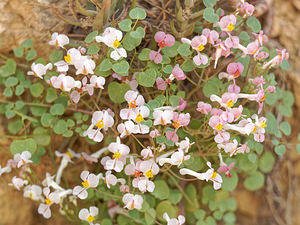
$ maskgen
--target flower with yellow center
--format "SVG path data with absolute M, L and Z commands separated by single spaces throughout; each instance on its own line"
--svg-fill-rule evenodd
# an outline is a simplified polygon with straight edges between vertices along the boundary
M 121 153 L 118 151 L 116 151 L 113 156 L 114 159 L 118 159 L 121 158 Z
M 203 44 L 202 44 L 198 46 L 197 49 L 199 51 L 203 51 L 205 48 Z
M 262 128 L 264 128 L 268 125 L 264 122 L 266 121 L 262 121 L 260 124 L 261 129 Z
M 99 129 L 102 129 L 104 127 L 104 123 L 103 120 L 101 120 L 97 122 L 96 125 Z
M 214 171 L 211 177 L 211 179 L 214 179 L 217 175 L 216 171 L 215 173 Z
M 140 113 L 138 115 L 137 113 L 136 120 L 138 123 L 139 123 L 143 121 L 144 119 Z
M 95 218 L 91 215 L 89 215 L 87 219 L 88 222 L 93 222 L 93 221 Z
M 70 63 L 71 62 L 71 58 L 70 54 L 67 54 L 67 56 L 64 56 L 65 62 Z
M 87 180 L 84 180 L 82 183 L 82 185 L 84 188 L 88 188 L 90 185 Z
M 120 43 L 118 39 L 116 39 L 113 43 L 113 47 L 116 48 L 120 45 Z
M 227 107 L 231 108 L 232 106 L 233 108 L 234 102 L 233 104 L 233 100 L 231 100 L 226 103 Z
M 253 128 L 252 133 L 255 133 L 257 130 L 257 125 L 255 125 L 254 130 Z
M 177 128 L 175 129 L 179 128 L 181 124 L 180 123 L 178 120 L 175 120 L 172 125 L 175 127 L 173 128 Z
M 154 174 L 153 176 L 153 172 L 150 168 L 150 170 L 147 170 L 145 174 L 145 176 L 149 178 L 153 178 Z
M 219 123 L 215 128 L 218 130 L 222 130 L 223 129 L 223 125 Z
M 71 159 L 73 156 L 68 150 L 66 153 Z
M 49 205 L 51 205 L 52 202 L 51 201 L 48 197 L 45 199 L 45 203 Z
M 228 30 L 231 31 L 235 29 L 235 27 L 231 22 L 227 27 Z
M 134 100 L 129 102 L 129 107 L 132 108 L 136 108 L 136 101 Z

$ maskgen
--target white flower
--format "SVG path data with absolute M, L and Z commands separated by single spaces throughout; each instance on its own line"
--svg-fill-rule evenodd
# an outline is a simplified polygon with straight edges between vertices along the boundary
M 126 58 L 127 56 L 126 50 L 123 48 L 118 48 L 120 45 L 120 41 L 121 41 L 123 36 L 122 32 L 114 28 L 110 27 L 109 27 L 105 29 L 102 35 L 103 36 L 96 36 L 96 41 L 98 42 L 102 42 L 109 47 L 115 49 L 111 52 L 110 57 L 115 60 L 119 60 L 121 58 Z
M 93 206 L 92 206 L 88 208 L 90 209 L 89 210 L 86 208 L 81 209 L 78 216 L 79 218 L 80 219 L 88 222 L 90 225 L 94 223 L 93 222 L 96 216 L 98 215 L 99 211 L 97 207 Z M 97 225 L 96 223 L 95 225 Z
M 170 219 L 169 215 L 165 212 L 163 215 L 163 218 L 167 221 L 167 225 L 181 225 L 185 223 L 185 217 L 181 215 L 178 216 L 178 219 L 174 218 Z
M 46 178 L 42 181 L 42 185 L 47 187 L 51 187 L 56 190 L 61 190 L 59 191 L 65 190 L 62 187 L 57 184 L 54 180 L 55 175 L 51 176 L 47 171 L 46 176 Z
M 90 79 L 90 84 L 94 87 L 103 89 L 104 88 L 103 86 L 105 83 L 105 78 L 101 76 L 92 75 Z
M 183 140 L 180 142 L 175 144 L 179 147 L 177 148 L 180 149 L 186 152 L 187 153 L 189 149 L 194 143 L 195 142 L 190 143 L 190 141 L 188 137 L 185 137 L 185 140 Z
M 54 192 L 50 193 L 50 189 L 47 187 L 43 189 L 43 194 L 44 194 L 46 198 L 45 199 L 45 203 L 47 204 L 42 203 L 40 204 L 38 209 L 38 213 L 41 214 L 47 219 L 51 217 L 51 212 L 50 207 L 53 203 L 58 204 L 60 202 L 60 198 L 58 194 L 59 193 Z
M 154 110 L 153 114 L 154 120 L 155 118 L 153 125 L 155 126 L 160 124 L 163 125 L 170 124 L 172 119 L 173 119 L 173 111 L 169 110 L 163 110 L 165 111 L 159 110 Z
M 57 171 L 55 182 L 59 185 L 60 183 L 63 170 L 67 167 L 68 163 L 72 163 L 72 161 L 71 159 L 75 157 L 78 158 L 80 158 L 80 154 L 79 153 L 75 153 L 73 150 L 69 149 L 68 150 L 66 153 L 61 153 L 57 151 L 55 151 L 56 156 L 58 157 L 62 157 L 62 159 L 59 167 Z
M 137 187 L 138 185 L 139 190 L 143 193 L 147 191 L 149 192 L 153 192 L 155 187 L 155 186 L 154 182 L 150 181 L 147 177 L 142 177 L 138 182 Z
M 71 65 L 74 65 L 76 68 L 76 65 L 81 65 L 82 61 L 82 57 L 81 53 L 78 49 L 74 48 L 72 48 L 67 51 L 67 56 L 64 57 L 65 61 L 66 62 Z
M 31 157 L 31 153 L 28 151 L 23 151 L 25 152 L 15 154 L 14 156 L 14 160 L 17 164 L 17 168 L 19 168 L 24 165 L 29 163 L 33 163 L 32 162 L 30 159 Z
M 58 76 L 52 76 L 48 82 L 55 88 L 60 89 L 63 91 L 69 92 L 71 89 L 76 88 L 81 88 L 81 82 L 79 81 L 75 81 L 75 79 L 73 77 L 64 75 L 65 74 L 61 74 Z
M 88 137 L 96 142 L 101 142 L 103 139 L 103 134 L 100 132 L 102 128 L 105 132 L 108 128 L 113 126 L 114 122 L 112 115 L 110 115 L 108 110 L 104 110 L 102 111 L 95 111 L 93 114 L 92 120 L 92 124 L 90 126 L 83 134 L 84 136 L 88 136 Z M 96 125 L 97 129 L 93 129 Z
M 24 188 L 24 197 L 29 198 L 36 201 L 43 200 L 42 193 L 42 188 L 40 186 L 36 185 L 29 185 Z
M 143 198 L 139 195 L 135 195 L 128 193 L 124 195 L 122 199 L 123 203 L 125 204 L 124 208 L 129 208 L 127 209 L 131 210 L 135 208 L 140 210 L 142 207 L 143 202 Z
M 117 127 L 118 132 L 120 133 L 120 137 L 122 138 L 131 134 L 131 132 L 132 134 L 134 130 L 134 126 L 135 126 L 133 122 L 131 121 L 125 121 L 124 123 L 120 123 Z
M 60 73 L 66 73 L 69 69 L 68 63 L 63 60 L 59 61 L 53 64 L 56 66 L 56 71 Z
M 211 166 L 211 163 L 209 162 L 207 162 L 208 167 L 211 167 L 204 173 L 198 173 L 192 170 L 184 168 L 179 170 L 179 171 L 181 175 L 185 175 L 188 174 L 197 178 L 201 180 L 206 180 L 206 181 L 210 180 L 213 181 L 213 186 L 215 190 L 216 190 L 220 189 L 223 181 L 221 176 L 217 173 L 214 170 Z
M 94 188 L 98 186 L 99 181 L 99 177 L 92 173 L 89 173 L 89 171 L 82 171 L 80 177 L 83 181 L 82 183 L 82 187 L 80 186 L 75 186 L 73 190 L 73 194 L 81 199 L 85 199 L 88 197 L 88 193 L 86 190 L 89 188 Z
M 94 61 L 95 60 L 90 59 L 86 56 L 82 56 L 80 61 L 78 62 L 74 65 L 77 70 L 76 73 L 76 75 L 81 74 L 87 75 L 89 74 L 93 74 L 95 69 L 96 65 Z
M 0 165 L 0 176 L 5 173 L 7 173 L 11 172 L 11 167 L 10 166 L 6 166 L 2 168 Z
M 69 39 L 66 35 L 62 34 L 58 34 L 56 31 L 55 33 L 53 33 L 51 37 L 51 41 L 49 41 L 49 45 L 55 45 L 60 47 L 63 48 L 63 46 L 69 44 Z
M 33 76 L 38 77 L 42 79 L 43 79 L 43 77 L 47 72 L 47 70 L 51 70 L 52 69 L 52 65 L 53 64 L 49 63 L 46 65 L 44 65 L 40 63 L 36 64 L 37 63 L 32 63 L 31 68 L 32 71 L 27 72 L 27 75 L 35 75 Z
M 185 156 L 183 150 L 179 149 L 179 150 L 173 153 L 171 157 L 172 158 L 161 158 L 159 159 L 159 163 L 161 166 L 165 163 L 168 163 L 172 165 L 177 165 L 178 167 L 187 160 L 190 159 L 190 155 Z
M 17 190 L 20 190 L 24 185 L 28 184 L 28 181 L 26 180 L 20 179 L 22 178 L 17 178 L 15 175 L 12 179 L 12 183 L 7 184 L 10 186 L 14 186 Z

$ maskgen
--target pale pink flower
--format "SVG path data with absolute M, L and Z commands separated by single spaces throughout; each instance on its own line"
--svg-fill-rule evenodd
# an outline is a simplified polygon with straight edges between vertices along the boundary
M 166 212 L 163 214 L 163 218 L 167 221 L 167 225 L 181 225 L 185 223 L 185 217 L 181 215 L 179 215 L 177 219 L 175 218 L 170 219 L 170 218 Z
M 202 54 L 197 54 L 197 55 L 193 57 L 193 62 L 198 66 L 202 65 L 206 65 L 208 62 L 208 57 L 206 55 Z
M 232 177 L 232 174 L 230 174 L 230 170 L 231 170 L 235 163 L 233 162 L 228 165 L 225 162 L 224 164 L 223 158 L 221 154 L 222 153 L 219 153 L 220 165 L 220 166 L 217 171 L 220 173 L 225 173 L 225 176 L 228 178 Z
M 230 15 L 222 17 L 219 23 L 218 24 L 222 31 L 229 32 L 233 31 L 235 28 L 236 21 L 236 17 L 233 15 Z
M 104 89 L 104 87 L 103 87 L 105 83 L 105 78 L 101 76 L 92 75 L 90 79 L 90 83 L 93 87 L 98 88 Z
M 176 143 L 176 147 L 177 145 L 179 150 L 180 149 L 186 152 L 187 153 L 188 151 L 194 143 L 194 142 L 191 143 L 189 138 L 187 137 L 185 137 L 185 140 L 183 140 L 178 143 Z
M 98 185 L 99 181 L 99 177 L 92 173 L 89 173 L 89 171 L 82 171 L 80 177 L 83 180 L 82 185 L 83 186 L 75 186 L 73 190 L 73 194 L 81 199 L 86 199 L 88 196 L 87 188 L 96 188 Z
M 31 156 L 31 153 L 28 151 L 23 151 L 22 153 L 18 153 L 14 155 L 14 160 L 17 164 L 17 168 L 19 168 L 24 165 L 30 163 L 32 163 L 32 160 L 30 160 Z
M 92 225 L 94 220 L 95 220 L 95 218 L 98 214 L 99 213 L 99 209 L 97 207 L 93 206 L 89 207 L 89 209 L 85 208 L 84 208 L 80 210 L 78 215 L 79 219 L 84 220 L 82 221 L 86 221 L 91 225 Z M 99 224 L 94 224 L 97 225 L 101 225 Z
M 144 176 L 145 176 L 150 179 L 151 178 L 152 178 L 156 175 L 158 174 L 159 170 L 159 168 L 157 164 L 152 160 L 145 160 L 147 161 L 142 161 L 140 165 L 140 171 L 143 172 Z
M 159 90 L 165 90 L 167 86 L 167 84 L 165 80 L 164 80 L 160 77 L 159 76 L 156 80 L 156 85 Z
M 53 203 L 58 204 L 60 202 L 60 198 L 58 193 L 54 192 L 50 193 L 50 189 L 47 187 L 43 189 L 43 194 L 44 194 L 46 198 L 45 199 L 45 203 L 47 204 L 41 203 L 38 208 L 38 213 L 41 214 L 47 219 L 51 217 L 51 212 L 50 207 Z
M 276 56 L 268 62 L 263 65 L 263 69 L 265 69 L 270 66 L 273 67 L 273 66 L 277 66 L 281 64 L 283 60 L 288 60 L 289 56 L 289 53 L 285 50 L 287 49 L 279 50 L 277 48 L 276 52 L 277 50 L 277 56 Z
M 160 31 L 156 33 L 154 37 L 155 41 L 157 42 L 159 47 L 162 48 L 167 47 L 165 46 L 169 47 L 173 46 L 175 42 L 175 40 L 174 36 L 173 36 L 169 34 L 165 34 L 164 32 Z
M 183 71 L 179 66 L 180 65 L 176 64 L 172 71 L 172 73 L 177 80 L 185 80 L 186 78 L 186 76 Z
M 131 121 L 125 121 L 124 123 L 120 123 L 117 127 L 118 132 L 120 133 L 120 137 L 122 138 L 129 135 L 134 132 L 134 126 L 135 126 L 133 122 Z
M 276 91 L 276 87 L 274 86 L 268 86 L 265 91 L 271 93 L 275 93 Z
M 252 4 L 249 4 L 248 2 L 244 2 L 240 5 L 240 9 L 239 10 L 242 15 L 251 16 L 252 16 L 253 12 L 254 12 L 255 8 Z
M 243 63 L 242 65 L 240 62 L 236 62 L 238 63 L 232 63 L 228 64 L 227 69 L 227 73 L 230 75 L 234 76 L 234 78 L 236 78 L 240 76 L 244 69 Z
M 156 129 L 155 129 L 151 131 L 149 135 L 150 135 L 151 138 L 155 138 L 160 135 L 158 130 Z
M 135 195 L 128 193 L 124 195 L 122 199 L 123 203 L 125 204 L 124 208 L 126 208 L 130 210 L 135 209 L 135 208 L 139 210 L 142 208 L 143 200 L 143 198 L 139 195 Z
M 259 33 L 260 34 L 252 33 L 255 37 L 257 41 L 258 41 L 260 45 L 262 45 L 267 42 L 268 42 L 268 38 L 267 35 L 264 34 L 263 31 L 262 29 Z
M 17 190 L 20 190 L 24 185 L 28 184 L 28 181 L 26 180 L 24 180 L 15 176 L 12 178 L 12 183 L 7 184 L 10 186 L 14 186 Z
M 143 155 L 143 160 L 150 159 L 148 158 L 153 158 L 154 156 L 152 150 L 151 151 L 150 147 L 147 148 L 142 150 L 140 154 L 141 154 L 142 157 Z
M 48 45 L 55 45 L 60 47 L 63 48 L 65 44 L 66 45 L 69 44 L 69 39 L 66 35 L 62 34 L 59 34 L 56 32 L 52 34 L 51 39 L 48 43 L 50 44 Z
M 212 109 L 211 105 L 209 103 L 205 103 L 201 101 L 199 101 L 197 105 L 197 111 L 198 111 L 202 113 L 207 115 Z
M 42 201 L 44 200 L 42 196 L 42 188 L 40 186 L 36 185 L 28 185 L 26 186 L 25 186 L 24 190 L 24 194 L 22 195 L 26 198 L 29 198 L 36 201 L 42 200 Z
M 47 70 L 51 70 L 52 69 L 52 65 L 53 64 L 49 63 L 46 65 L 44 65 L 40 63 L 36 64 L 37 63 L 32 63 L 31 68 L 32 71 L 27 72 L 27 75 L 35 75 L 33 76 L 38 77 L 42 79 L 43 79 L 43 77 L 47 72 Z
M 58 76 L 53 76 L 46 82 L 49 82 L 51 86 L 52 86 L 55 88 L 60 89 L 63 91 L 69 92 L 74 88 L 81 88 L 81 82 L 79 81 L 75 81 L 75 79 L 73 77 L 64 75 L 65 74 L 61 74 Z
M 172 119 L 173 119 L 173 111 L 169 110 L 163 110 L 165 111 L 159 110 L 154 110 L 153 114 L 154 120 L 153 124 L 154 126 L 162 124 L 160 125 L 163 125 L 170 124 Z
M 225 39 L 224 44 L 225 44 L 227 48 L 237 48 L 239 44 L 239 37 L 237 36 L 233 36 L 229 35 L 229 37 Z
M 179 138 L 177 134 L 176 133 L 177 129 L 173 131 L 168 130 L 166 133 L 166 137 L 167 139 L 173 141 L 171 142 L 177 143 L 179 140 Z
M 179 104 L 176 108 L 181 111 L 182 111 L 186 108 L 187 104 L 187 100 L 186 102 L 183 98 L 180 98 Z
M 155 187 L 155 184 L 147 178 L 146 177 L 142 177 L 138 182 L 137 186 L 138 188 L 142 193 L 147 192 L 153 192 Z
M 149 54 L 149 59 L 153 61 L 154 61 L 154 63 L 158 64 L 162 62 L 162 56 L 159 51 L 157 51 L 151 50 Z
M 230 134 L 227 132 L 219 132 L 215 137 L 214 139 L 216 143 L 223 143 L 229 141 L 230 137 Z
M 207 38 L 207 42 L 214 45 L 215 43 L 219 38 L 219 33 L 214 30 L 211 30 L 207 28 L 205 28 L 204 30 L 203 28 L 202 35 L 203 35 Z

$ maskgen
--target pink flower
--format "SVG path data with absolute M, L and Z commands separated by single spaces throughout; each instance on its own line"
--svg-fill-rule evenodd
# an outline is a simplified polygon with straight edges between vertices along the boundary
M 177 112 L 173 112 L 173 126 L 176 130 L 177 129 L 182 126 L 187 126 L 189 124 L 190 120 L 190 115 L 189 113 L 183 114 L 185 113 L 178 114 Z
M 167 86 L 167 84 L 165 80 L 164 80 L 160 77 L 159 76 L 156 80 L 156 84 L 158 89 L 161 90 L 165 90 Z
M 232 84 L 228 86 L 228 91 L 229 93 L 233 93 L 237 94 L 240 93 L 240 87 L 239 86 L 235 84 Z
M 263 69 L 265 69 L 269 66 L 277 66 L 281 64 L 283 60 L 288 60 L 289 56 L 289 53 L 285 50 L 287 49 L 279 50 L 277 48 L 276 52 L 277 50 L 277 56 L 276 56 L 268 62 L 263 65 Z
M 155 138 L 160 135 L 158 130 L 156 128 L 154 131 L 153 129 L 150 133 L 150 137 L 152 138 Z
M 236 21 L 236 17 L 233 15 L 230 15 L 226 16 L 222 17 L 222 18 L 218 24 L 222 31 L 229 32 L 233 31 L 235 28 Z
M 223 128 L 224 123 L 220 118 L 219 116 L 212 116 L 209 121 L 209 126 L 216 130 L 217 131 L 221 131 Z
M 205 103 L 201 101 L 199 101 L 197 105 L 197 111 L 198 111 L 202 113 L 207 115 L 212 109 L 211 105 L 209 103 Z
M 142 161 L 140 165 L 140 171 L 143 172 L 144 176 L 150 179 L 151 178 L 152 178 L 159 173 L 159 168 L 157 164 L 152 160 L 145 160 L 147 161 Z
M 163 33 L 165 32 L 160 31 L 156 33 L 154 37 L 155 41 L 157 42 L 159 47 L 162 48 L 167 47 L 165 46 L 169 47 L 173 46 L 175 42 L 175 38 L 172 35 L 168 34 Z
M 239 61 L 238 63 L 232 63 L 228 64 L 227 69 L 227 73 L 234 76 L 236 78 L 240 76 L 244 69 L 243 63 L 242 65 Z
M 31 153 L 28 151 L 23 151 L 22 153 L 18 153 L 14 155 L 14 160 L 17 164 L 17 168 L 19 168 L 24 165 L 30 163 L 32 163 L 32 160 L 30 160 L 31 156 Z
M 197 54 L 197 55 L 193 57 L 193 62 L 198 66 L 202 65 L 206 65 L 208 62 L 208 57 L 206 55 L 202 54 L 198 53 L 200 54 Z
M 183 71 L 179 66 L 180 65 L 176 64 L 172 71 L 172 73 L 175 77 L 177 80 L 185 80 L 186 78 L 186 76 Z
M 249 2 L 245 2 L 241 4 L 240 9 L 241 14 L 243 14 L 247 16 L 251 16 L 253 13 L 255 9 L 255 7 L 251 4 L 247 3 Z
M 272 93 L 276 92 L 276 90 L 275 86 L 269 86 L 266 88 L 266 92 Z
M 187 105 L 187 102 L 182 98 L 180 98 L 179 104 L 176 108 L 180 110 L 181 111 L 183 111 Z
M 223 143 L 229 141 L 230 137 L 230 134 L 227 132 L 219 132 L 215 137 L 214 139 L 216 143 Z
M 124 195 L 122 199 L 123 203 L 125 204 L 124 208 L 126 208 L 130 210 L 134 209 L 135 208 L 139 210 L 142 208 L 143 200 L 143 198 L 139 195 L 135 195 L 128 193 Z
M 168 130 L 166 133 L 166 138 L 169 140 L 174 141 L 172 142 L 177 143 L 179 139 L 178 134 L 177 136 L 176 131 L 177 130 L 173 131 Z
M 203 51 L 205 47 L 203 47 L 207 44 L 207 40 L 206 36 L 202 35 L 200 36 L 196 36 L 191 40 L 191 44 L 192 48 L 196 50 L 198 52 L 199 52 Z
M 232 36 L 230 35 L 224 42 L 227 48 L 237 48 L 239 44 L 239 37 L 237 36 Z
M 233 161 L 232 163 L 228 165 L 225 163 L 224 163 L 221 153 L 219 153 L 220 162 L 220 166 L 217 171 L 220 173 L 225 173 L 225 176 L 228 178 L 232 177 L 232 173 L 231 175 L 229 171 L 231 170 L 235 163 Z
M 264 34 L 263 33 L 262 29 L 259 33 L 260 34 L 252 33 L 255 37 L 257 41 L 258 41 L 260 45 L 264 45 L 262 44 L 265 43 L 268 41 L 268 37 Z
M 218 32 L 214 31 L 216 30 L 211 30 L 207 28 L 205 28 L 204 30 L 203 28 L 202 35 L 203 35 L 207 38 L 207 42 L 214 45 L 217 40 L 219 39 L 219 35 Z
M 152 50 L 151 50 L 149 54 L 149 59 L 153 61 L 157 64 L 161 63 L 162 61 L 162 56 L 158 50 L 157 52 Z

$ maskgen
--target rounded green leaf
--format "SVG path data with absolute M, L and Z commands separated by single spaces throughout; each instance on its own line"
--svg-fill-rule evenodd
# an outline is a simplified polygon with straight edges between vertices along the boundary
M 56 100 L 57 99 L 57 95 L 55 90 L 54 89 L 49 87 L 47 90 L 46 97 L 46 102 L 49 103 L 50 103 Z
M 36 58 L 37 56 L 37 54 L 35 50 L 34 49 L 30 49 L 27 53 L 26 57 L 24 58 L 28 61 L 30 61 Z
M 55 63 L 63 59 L 63 51 L 61 50 L 56 50 L 54 51 L 50 54 L 49 59 L 52 63 Z
M 129 67 L 129 63 L 125 60 L 123 60 L 114 64 L 113 65 L 112 67 L 113 71 L 122 76 L 127 76 L 128 74 Z
M 10 145 L 10 150 L 12 154 L 22 153 L 24 151 L 28 151 L 33 154 L 36 150 L 37 148 L 37 144 L 35 140 L 31 138 L 23 140 L 17 140 L 13 141 Z
M 248 190 L 253 191 L 257 190 L 263 187 L 265 180 L 265 179 L 264 175 L 260 172 L 254 172 L 251 176 L 247 177 L 244 181 L 244 185 Z
M 14 51 L 14 55 L 19 58 L 22 57 L 24 52 L 24 48 L 22 47 L 17 47 L 19 48 L 15 48 Z
M 65 108 L 62 104 L 58 103 L 53 105 L 52 105 L 50 109 L 50 114 L 53 115 L 63 115 L 65 110 Z
M 163 214 L 166 213 L 168 214 L 170 218 L 175 218 L 177 215 L 177 210 L 169 201 L 165 200 L 166 201 L 162 201 L 157 205 L 156 210 L 156 214 L 158 219 L 162 221 L 166 221 L 163 218 Z
M 52 123 L 54 121 L 54 117 L 50 114 L 48 113 L 44 113 L 41 118 L 41 124 L 45 127 L 49 127 Z
M 134 31 L 130 32 L 130 35 L 134 38 L 144 38 L 145 34 L 145 30 L 141 27 L 139 27 Z
M 97 45 L 97 44 L 94 43 L 90 45 L 87 51 L 87 54 L 90 55 L 94 55 L 98 53 L 100 49 Z
M 124 83 L 120 83 L 113 81 L 115 82 L 111 82 L 108 86 L 108 93 L 111 100 L 116 103 L 121 103 L 125 101 L 124 96 L 127 91 L 131 89 L 129 85 Z
M 91 43 L 95 38 L 98 34 L 98 31 L 94 31 L 90 33 L 89 33 L 86 37 L 84 41 L 87 43 Z
M 56 134 L 62 134 L 66 132 L 68 128 L 67 123 L 65 120 L 60 120 L 54 125 L 53 130 Z
M 275 149 L 274 148 L 276 154 L 280 156 L 283 156 L 286 151 L 286 146 L 284 145 L 278 145 L 280 146 L 276 146 Z
M 104 71 L 108 71 L 112 68 L 112 64 L 110 60 L 108 59 L 104 59 L 101 63 L 99 69 L 99 70 Z
M 130 19 L 126 19 L 122 20 L 119 24 L 118 22 L 118 25 L 120 29 L 121 30 L 127 32 L 129 32 L 131 30 L 132 20 Z
M 151 194 L 156 197 L 156 198 L 161 200 L 168 199 L 170 194 L 169 188 L 167 184 L 164 180 L 157 180 L 159 181 L 154 181 L 155 187 L 154 191 Z
M 291 133 L 291 127 L 289 123 L 290 122 L 285 121 L 281 123 L 280 126 L 280 130 L 287 136 L 289 136 Z
M 28 48 L 32 47 L 34 43 L 33 40 L 29 39 L 28 39 L 24 41 L 23 41 L 21 45 L 23 47 Z
M 142 61 L 146 61 L 149 60 L 149 54 L 151 50 L 152 49 L 145 48 L 143 49 L 142 50 L 139 54 L 138 57 L 138 59 Z
M 225 190 L 229 191 L 233 191 L 236 187 L 238 183 L 238 176 L 236 172 L 235 171 L 231 171 L 232 176 L 231 178 L 223 177 L 222 189 Z
M 203 17 L 204 19 L 209 22 L 212 23 L 218 22 L 219 18 L 219 16 L 215 13 L 213 8 L 207 8 L 204 10 Z
M 36 127 L 38 128 L 35 128 L 33 132 L 34 138 L 37 144 L 40 145 L 45 146 L 49 145 L 51 137 L 50 139 L 50 136 L 48 130 L 45 129 L 41 127 Z
M 190 45 L 185 43 L 183 44 L 182 44 L 178 47 L 177 51 L 180 55 L 185 56 L 189 56 L 192 52 L 190 50 Z
M 8 87 L 12 87 L 17 85 L 18 83 L 18 79 L 15 77 L 8 77 L 5 82 L 5 86 Z
M 258 19 L 254 17 L 249 17 L 246 22 L 247 25 L 253 32 L 258 33 L 261 29 L 261 25 Z
M 269 152 L 265 152 L 259 160 L 259 168 L 262 172 L 267 173 L 271 171 L 275 162 L 275 158 L 273 154 Z
M 146 14 L 147 15 L 145 10 L 141 8 L 136 8 L 132 9 L 129 13 L 130 18 L 133 19 L 137 19 L 142 20 L 146 18 Z
M 44 89 L 44 86 L 40 83 L 34 83 L 34 84 L 30 86 L 30 92 L 32 96 L 37 98 L 38 97 L 41 95 Z
M 154 84 L 156 79 L 157 74 L 155 69 L 149 68 L 151 69 L 148 69 L 144 72 L 139 72 L 136 77 L 136 79 L 139 85 L 141 85 L 147 87 L 153 87 Z

